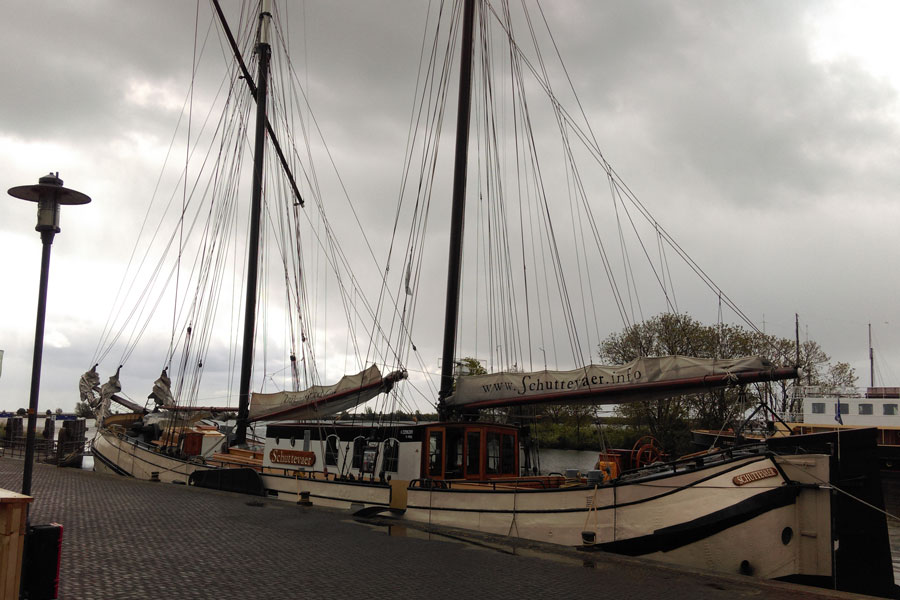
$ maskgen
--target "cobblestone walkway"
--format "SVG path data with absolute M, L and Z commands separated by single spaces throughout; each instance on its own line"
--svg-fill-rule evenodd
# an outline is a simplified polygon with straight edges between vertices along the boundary
M 388 536 L 386 528 L 360 524 L 341 511 L 299 507 L 291 503 L 169 484 L 155 483 L 37 464 L 34 472 L 31 523 L 60 522 L 64 527 L 60 597 L 64 599 L 217 599 L 226 598 L 269 599 L 292 598 L 341 600 L 345 598 L 387 599 L 426 598 L 537 600 L 547 598 L 633 599 L 733 598 L 788 599 L 848 596 L 744 578 L 691 574 L 619 557 L 592 554 L 586 564 L 582 555 L 574 550 L 536 553 L 532 551 L 503 552 L 398 526 Z M 0 488 L 21 490 L 22 461 L 0 457 Z

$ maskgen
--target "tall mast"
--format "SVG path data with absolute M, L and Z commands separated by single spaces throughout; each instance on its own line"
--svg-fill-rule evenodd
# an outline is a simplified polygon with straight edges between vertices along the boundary
M 874 353 L 872 345 L 872 337 L 871 322 L 868 325 L 869 350 L 870 372 L 870 387 L 874 387 Z
M 459 84 L 454 175 L 453 184 L 447 292 L 442 359 L 441 384 L 439 394 L 438 412 L 441 419 L 445 419 L 447 410 L 445 400 L 452 392 L 460 280 L 467 172 L 467 161 L 470 115 L 471 111 L 471 90 L 475 0 L 465 0 L 463 18 L 463 32 Z
M 258 56 L 255 135 L 251 206 L 250 230 L 246 288 L 245 311 L 239 395 L 239 404 L 234 443 L 243 444 L 246 440 L 246 430 L 249 413 L 249 406 L 254 342 L 257 293 L 258 266 L 263 176 L 263 165 L 266 136 L 267 116 L 266 112 L 269 64 L 271 52 L 269 41 L 269 27 L 271 19 L 271 0 L 261 0 L 260 4 L 258 41 L 255 50 Z

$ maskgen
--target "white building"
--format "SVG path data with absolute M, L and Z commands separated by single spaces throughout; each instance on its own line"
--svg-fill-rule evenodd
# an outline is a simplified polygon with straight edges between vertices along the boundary
M 808 386 L 801 389 L 802 399 L 802 414 L 795 415 L 802 418 L 792 420 L 809 425 L 839 425 L 837 417 L 840 413 L 840 419 L 845 426 L 888 427 L 900 427 L 900 387 L 848 388 L 837 388 L 821 386 Z

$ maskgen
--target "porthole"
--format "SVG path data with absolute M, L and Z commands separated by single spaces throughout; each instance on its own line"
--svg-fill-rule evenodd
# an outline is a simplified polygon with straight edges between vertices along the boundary
M 781 540 L 784 545 L 788 545 L 792 539 L 793 535 L 793 531 L 791 527 L 785 527 L 781 534 Z

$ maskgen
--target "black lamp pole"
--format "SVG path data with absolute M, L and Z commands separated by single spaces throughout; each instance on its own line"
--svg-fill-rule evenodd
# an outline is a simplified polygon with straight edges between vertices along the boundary
M 40 178 L 38 184 L 9 188 L 8 193 L 14 197 L 38 203 L 38 219 L 35 229 L 41 234 L 42 248 L 42 255 L 33 358 L 32 374 L 27 424 L 25 458 L 22 491 L 23 495 L 31 495 L 31 486 L 33 467 L 36 421 L 38 406 L 47 293 L 51 247 L 55 234 L 60 232 L 59 223 L 59 213 L 60 205 L 86 204 L 92 200 L 84 194 L 63 187 L 63 181 L 55 174 L 51 173 Z

